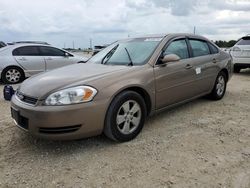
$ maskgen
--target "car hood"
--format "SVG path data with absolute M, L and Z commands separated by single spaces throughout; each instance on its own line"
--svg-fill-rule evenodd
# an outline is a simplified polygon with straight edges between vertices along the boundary
M 19 91 L 25 95 L 32 97 L 35 97 L 39 99 L 43 99 L 47 94 L 58 90 L 59 89 L 64 88 L 75 83 L 87 84 L 89 81 L 104 77 L 114 72 L 121 71 L 129 68 L 126 66 L 115 66 L 98 64 L 90 63 L 84 64 L 78 64 L 66 66 L 64 67 L 47 72 L 39 74 L 28 79 L 23 82 L 20 86 Z

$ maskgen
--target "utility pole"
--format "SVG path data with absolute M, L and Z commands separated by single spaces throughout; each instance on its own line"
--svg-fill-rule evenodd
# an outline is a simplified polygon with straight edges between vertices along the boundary
M 92 49 L 92 39 L 91 37 L 89 41 L 90 43 L 90 49 Z
M 73 42 L 73 49 L 75 49 L 75 45 L 73 40 L 72 44 Z
M 194 36 L 196 33 L 196 26 L 194 26 L 194 31 L 193 29 Z
M 66 45 L 64 41 L 64 50 L 66 47 Z

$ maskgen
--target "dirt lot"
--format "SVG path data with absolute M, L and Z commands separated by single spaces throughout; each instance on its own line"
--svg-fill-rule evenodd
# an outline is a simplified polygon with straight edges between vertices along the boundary
M 221 101 L 213 102 L 206 99 L 199 99 L 192 102 L 162 113 L 148 119 L 142 133 L 133 141 L 120 144 L 110 141 L 103 136 L 78 141 L 62 142 L 56 142 L 37 139 L 32 137 L 15 127 L 9 113 L 9 103 L 4 101 L 1 93 L 0 106 L 0 187 L 151 187 L 250 187 L 250 69 L 234 76 L 230 82 L 225 98 Z M 1 91 L 4 86 L 0 86 Z

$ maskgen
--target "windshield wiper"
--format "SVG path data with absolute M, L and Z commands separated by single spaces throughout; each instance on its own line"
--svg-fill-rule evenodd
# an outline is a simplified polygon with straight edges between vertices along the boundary
M 130 62 L 129 62 L 128 66 L 133 66 L 133 62 L 131 58 L 130 54 L 125 46 L 125 50 L 128 56 Z
M 117 48 L 118 48 L 119 44 L 118 44 L 113 48 L 102 58 L 101 63 L 102 64 L 106 64 L 114 53 Z M 107 59 L 104 63 L 104 61 L 107 57 Z

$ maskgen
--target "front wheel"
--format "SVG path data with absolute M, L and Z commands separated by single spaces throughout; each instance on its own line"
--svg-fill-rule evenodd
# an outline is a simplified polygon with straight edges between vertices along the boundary
M 128 141 L 133 139 L 139 134 L 143 127 L 145 119 L 146 113 L 146 106 L 144 101 L 142 97 L 137 93 L 133 91 L 124 91 L 115 98 L 112 102 L 108 110 L 106 117 L 104 131 L 105 135 L 111 139 L 122 142 Z
M 214 100 L 218 100 L 222 99 L 225 93 L 227 84 L 227 78 L 225 73 L 224 72 L 220 72 L 217 77 L 216 80 L 214 87 L 211 93 L 210 94 L 210 98 Z

